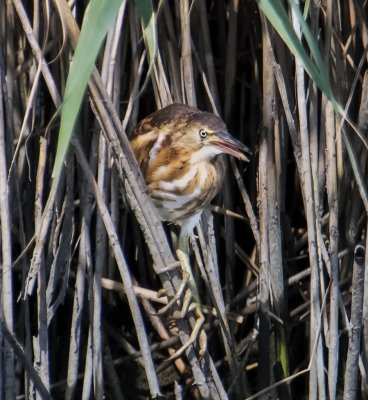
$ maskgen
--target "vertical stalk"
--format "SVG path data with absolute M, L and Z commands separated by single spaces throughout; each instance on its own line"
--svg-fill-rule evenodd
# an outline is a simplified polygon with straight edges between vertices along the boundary
M 260 284 L 259 293 L 260 308 L 259 323 L 259 389 L 263 389 L 271 384 L 271 379 L 270 373 L 272 361 L 271 352 L 270 323 L 269 317 L 270 307 L 270 292 L 271 288 L 270 273 L 270 239 L 268 189 L 268 162 L 269 158 L 268 137 L 273 134 L 273 111 L 274 85 L 274 78 L 272 69 L 272 65 L 268 62 L 269 56 L 268 51 L 269 41 L 267 33 L 267 22 L 263 17 L 262 21 L 263 61 L 263 97 L 262 120 L 264 127 L 260 132 L 259 146 L 258 187 L 260 242 L 259 254 L 260 274 L 259 280 Z
M 89 329 L 88 332 L 87 348 L 86 361 L 84 371 L 83 387 L 82 394 L 82 400 L 88 400 L 92 398 L 94 398 L 92 391 L 93 383 L 93 367 L 92 346 L 91 329 Z
M 136 330 L 137 337 L 139 342 L 151 395 L 154 397 L 160 394 L 160 390 L 152 359 L 152 355 L 149 350 L 148 341 L 142 317 L 134 290 L 132 282 L 123 252 L 120 246 L 117 234 L 101 194 L 88 165 L 79 143 L 74 140 L 73 142 L 76 152 L 78 160 L 88 181 L 92 188 L 107 232 L 108 232 L 109 242 L 115 256 L 121 277 L 123 281 Z
M 367 269 L 368 261 L 368 251 L 366 251 L 365 254 L 364 282 L 364 286 L 363 309 L 362 321 L 363 329 L 363 354 L 362 356 L 364 365 L 366 372 L 368 369 L 368 267 Z M 368 249 L 368 235 L 366 235 L 365 249 Z M 365 378 L 364 384 L 367 389 L 367 378 Z M 366 228 L 368 228 L 368 223 Z
M 41 257 L 41 265 L 37 276 L 38 284 L 37 290 L 38 322 L 38 333 L 37 340 L 38 342 L 34 350 L 35 356 L 35 362 L 39 369 L 41 378 L 48 391 L 49 389 L 49 354 L 47 316 L 46 283 L 46 275 L 44 257 Z M 41 138 L 40 143 L 39 159 L 37 171 L 36 184 L 35 213 L 35 232 L 39 231 L 41 223 L 43 208 L 42 204 L 44 181 L 44 177 L 46 162 L 46 155 L 47 143 L 45 139 Z M 37 393 L 37 398 L 41 398 L 40 397 Z
M 84 309 L 83 304 L 84 302 L 85 286 L 86 279 L 85 274 L 86 266 L 87 262 L 90 262 L 90 250 L 88 249 L 86 244 L 88 232 L 86 219 L 83 217 L 81 229 L 81 237 L 79 245 L 79 259 L 77 265 L 77 271 L 74 292 L 74 297 L 72 315 L 72 320 L 70 332 L 70 337 L 69 352 L 67 374 L 67 385 L 65 393 L 65 400 L 69 400 L 73 399 L 75 390 L 77 385 L 79 361 L 80 360 L 81 340 L 81 336 L 82 318 Z
M 268 208 L 269 230 L 270 277 L 274 311 L 282 321 L 286 321 L 287 311 L 284 282 L 284 270 L 280 208 L 284 202 L 283 197 L 284 192 L 282 183 L 283 179 L 283 171 L 282 152 L 285 151 L 282 137 L 280 120 L 277 118 L 278 114 L 271 120 L 272 114 L 266 117 L 266 120 L 269 133 L 267 137 L 267 164 Z M 277 354 L 277 359 L 281 364 L 284 378 L 289 375 L 289 363 L 286 328 L 281 324 L 276 324 L 275 335 Z M 270 67 L 272 74 L 272 92 L 267 93 L 268 110 L 272 110 L 273 105 L 276 100 L 275 89 L 276 80 L 274 74 L 272 58 L 272 52 L 268 51 L 266 62 Z M 271 40 L 274 36 L 273 31 L 269 30 L 265 22 L 266 46 L 267 50 L 271 48 Z
M 354 400 L 357 398 L 358 378 L 358 368 L 361 344 L 361 334 L 363 310 L 364 286 L 365 252 L 367 251 L 363 245 L 357 245 L 354 252 L 354 259 L 352 285 L 351 317 L 349 327 L 349 344 L 346 364 L 344 384 L 344 400 Z
M 81 180 L 79 192 L 82 214 L 81 218 L 80 239 L 77 266 L 72 313 L 72 319 L 70 331 L 70 338 L 68 364 L 67 377 L 67 386 L 65 394 L 65 399 L 70 400 L 76 395 L 74 394 L 77 384 L 79 362 L 80 364 L 82 342 L 81 339 L 81 333 L 83 318 L 83 313 L 85 313 L 85 303 L 86 269 L 90 270 L 92 266 L 91 241 L 90 233 L 91 222 L 93 207 L 93 198 L 86 180 Z M 97 135 L 93 135 L 90 151 L 90 167 L 94 172 L 96 168 L 96 159 L 98 140 Z
M 327 175 L 327 189 L 329 209 L 329 233 L 330 275 L 330 307 L 329 330 L 328 365 L 328 387 L 330 399 L 335 399 L 337 394 L 338 367 L 339 355 L 339 316 L 338 309 L 339 287 L 339 271 L 338 248 L 338 208 L 336 146 L 335 115 L 332 105 L 328 101 L 326 109 L 326 129 L 327 151 L 326 157 Z
M 0 66 L 0 211 L 1 233 L 1 262 L 2 266 L 1 271 L 1 307 L 0 316 L 5 325 L 12 335 L 14 334 L 13 297 L 12 268 L 11 270 L 12 260 L 11 225 L 9 202 L 9 189 L 7 179 L 7 170 L 8 172 L 6 150 L 7 146 L 6 141 L 4 105 L 3 88 L 5 83 L 3 65 L 1 61 Z M 11 399 L 15 398 L 14 354 L 13 350 L 7 341 L 2 341 L 3 351 L 3 360 L 1 360 L 3 364 L 4 380 L 4 394 L 6 399 Z M 0 392 L 0 396 L 4 395 Z
M 319 278 L 320 268 L 317 245 L 318 241 L 316 229 L 316 211 L 314 197 L 313 182 L 310 153 L 310 148 L 308 124 L 305 83 L 305 73 L 300 60 L 296 59 L 296 72 L 297 98 L 300 132 L 301 153 L 302 157 L 301 168 L 300 174 L 304 176 L 304 184 L 303 191 L 306 213 L 308 232 L 307 230 L 308 240 L 309 258 L 311 271 L 310 284 L 310 299 L 311 303 L 310 316 L 310 350 L 311 366 L 309 380 L 309 400 L 325 399 L 324 366 L 322 348 L 322 338 L 321 333 L 318 328 L 321 311 L 319 293 L 320 289 Z M 299 38 L 301 38 L 300 26 L 294 13 L 292 11 L 293 26 Z M 313 354 L 314 345 L 317 340 L 316 354 Z
M 259 300 L 260 304 L 259 315 L 259 354 L 258 358 L 259 370 L 258 375 L 259 389 L 263 389 L 270 385 L 270 332 L 269 309 L 270 287 L 269 264 L 269 248 L 268 243 L 269 239 L 268 235 L 269 231 L 268 222 L 267 180 L 267 128 L 261 130 L 259 145 L 259 167 L 258 192 L 260 231 L 260 238 L 259 261 L 260 268 L 259 285 Z
M 106 249 L 107 243 L 106 232 L 103 225 L 103 221 L 100 215 L 97 216 L 95 236 L 96 240 L 95 246 L 96 250 L 97 248 L 94 267 L 95 266 L 93 277 L 93 313 L 90 317 L 92 325 L 92 330 L 93 334 L 92 338 L 93 358 L 93 365 L 94 395 L 98 398 L 103 398 L 103 393 L 102 354 L 101 311 L 102 307 L 101 302 L 101 282 L 103 265 L 106 261 Z M 107 162 L 106 164 L 106 156 L 107 152 L 105 138 L 101 135 L 99 139 L 98 179 L 97 183 L 102 194 L 105 193 L 106 185 L 105 179 Z
M 206 2 L 205 0 L 199 0 L 198 3 L 199 8 L 200 20 L 202 32 L 203 38 L 202 36 L 203 41 L 205 65 L 208 76 L 209 88 L 215 104 L 217 112 L 221 115 L 221 107 L 216 76 L 214 58 L 211 43 L 211 36 L 209 28 L 209 21 Z
M 196 105 L 196 99 L 194 87 L 193 66 L 192 60 L 191 41 L 190 25 L 189 0 L 181 0 L 180 3 L 180 12 L 181 34 L 181 60 L 182 80 L 184 88 L 185 98 L 185 103 L 195 107 Z
M 229 6 L 229 27 L 227 44 L 226 53 L 226 59 L 225 74 L 226 78 L 225 95 L 225 120 L 228 121 L 231 115 L 232 103 L 234 99 L 234 93 L 236 73 L 237 57 L 237 36 L 238 14 L 239 0 L 231 0 Z

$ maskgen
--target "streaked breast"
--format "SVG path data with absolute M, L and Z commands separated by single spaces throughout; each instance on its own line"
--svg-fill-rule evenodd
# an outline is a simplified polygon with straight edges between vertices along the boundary
M 190 166 L 190 168 L 182 168 L 183 173 L 176 175 L 175 179 L 169 180 L 156 180 L 149 183 L 148 188 L 151 196 L 162 220 L 177 223 L 179 224 L 204 209 L 218 192 L 222 183 L 224 172 L 222 167 L 215 162 L 200 162 Z M 163 176 L 165 176 L 165 170 L 163 169 Z

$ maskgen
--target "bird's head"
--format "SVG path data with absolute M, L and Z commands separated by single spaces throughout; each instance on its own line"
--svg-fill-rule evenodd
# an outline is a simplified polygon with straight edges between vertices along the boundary
M 221 154 L 228 154 L 244 161 L 249 161 L 244 153 L 250 153 L 247 147 L 228 133 L 225 125 L 221 118 L 213 114 L 201 111 L 195 108 L 180 104 L 172 104 L 148 116 L 144 121 L 150 129 L 155 128 L 162 134 L 161 138 L 162 145 L 166 145 L 181 152 L 186 149 L 193 163 L 203 160 L 207 160 Z

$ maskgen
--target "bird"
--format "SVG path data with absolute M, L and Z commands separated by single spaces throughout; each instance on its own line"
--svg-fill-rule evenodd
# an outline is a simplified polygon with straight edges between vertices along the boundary
M 217 115 L 183 104 L 171 104 L 149 115 L 138 123 L 130 139 L 130 144 L 146 183 L 149 194 L 158 212 L 159 217 L 163 221 L 180 226 L 180 231 L 177 248 L 177 254 L 186 277 L 185 284 L 188 285 L 195 305 L 200 304 L 198 293 L 191 269 L 189 258 L 189 238 L 200 219 L 202 213 L 219 191 L 223 182 L 225 174 L 225 166 L 221 155 L 226 154 L 237 158 L 243 161 L 250 161 L 244 153 L 250 153 L 249 149 L 242 143 L 230 135 L 223 120 Z M 175 356 L 182 354 L 185 349 L 195 341 L 204 319 L 199 307 L 196 307 L 199 323 L 193 328 L 193 332 L 187 344 L 177 351 Z M 184 284 L 179 294 L 175 296 L 165 309 L 171 306 L 184 291 Z M 188 310 L 190 301 L 185 300 L 181 316 Z

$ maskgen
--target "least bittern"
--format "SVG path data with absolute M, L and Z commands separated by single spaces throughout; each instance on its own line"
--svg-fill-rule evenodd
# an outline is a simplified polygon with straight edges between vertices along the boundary
M 222 154 L 228 154 L 244 161 L 249 161 L 243 152 L 250 152 L 244 145 L 229 134 L 223 121 L 219 117 L 207 112 L 203 112 L 195 108 L 180 104 L 173 104 L 153 113 L 142 120 L 136 128 L 130 142 L 147 185 L 149 193 L 158 211 L 160 218 L 164 221 L 177 224 L 181 227 L 177 249 L 177 253 L 189 288 L 183 301 L 182 316 L 190 309 L 194 311 L 197 317 L 197 322 L 194 327 L 189 341 L 176 352 L 171 358 L 181 355 L 189 346 L 195 342 L 201 330 L 204 318 L 200 307 L 200 303 L 189 260 L 189 247 L 188 240 L 199 220 L 202 212 L 220 190 L 224 176 L 224 164 L 218 156 Z M 182 284 L 182 289 L 161 312 L 165 311 L 180 298 L 185 288 Z M 202 343 L 201 354 L 205 347 Z

